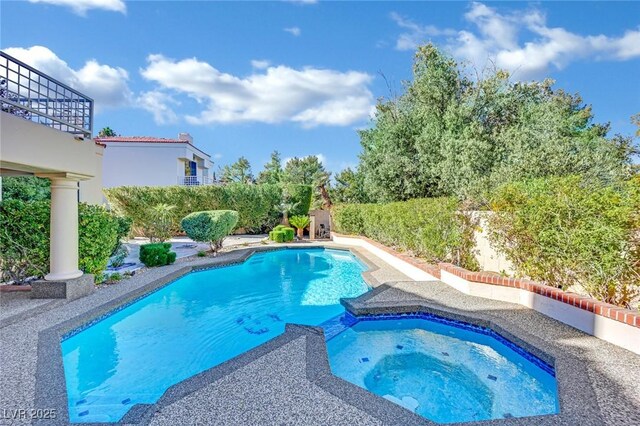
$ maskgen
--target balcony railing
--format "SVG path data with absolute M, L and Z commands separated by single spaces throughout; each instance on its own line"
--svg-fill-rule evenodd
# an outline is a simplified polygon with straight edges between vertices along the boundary
M 216 183 L 210 177 L 206 176 L 178 176 L 177 183 L 178 181 L 178 185 L 194 186 L 205 185 L 212 185 Z
M 0 99 L 2 111 L 66 132 L 80 135 L 90 138 L 92 134 L 93 118 L 93 100 L 85 95 L 3 52 L 0 52 Z

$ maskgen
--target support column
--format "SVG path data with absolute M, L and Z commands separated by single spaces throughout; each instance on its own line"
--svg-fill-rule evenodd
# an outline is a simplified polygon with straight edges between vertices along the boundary
M 45 280 L 52 281 L 68 280 L 82 276 L 83 272 L 78 269 L 78 261 L 79 257 L 78 248 L 79 233 L 78 228 L 78 181 L 67 178 L 51 177 L 51 203 L 50 226 L 50 272 L 45 276 Z

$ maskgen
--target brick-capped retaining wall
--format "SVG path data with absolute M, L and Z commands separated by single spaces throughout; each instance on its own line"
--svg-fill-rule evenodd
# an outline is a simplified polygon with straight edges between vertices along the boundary
M 557 288 L 545 285 L 538 282 L 526 279 L 521 279 L 505 277 L 495 274 L 484 272 L 473 272 L 449 263 L 439 263 L 438 268 L 464 279 L 468 281 L 516 288 L 529 291 L 576 307 L 593 313 L 602 316 L 640 328 L 640 313 L 627 309 L 622 308 L 587 297 L 563 291 Z
M 396 264 L 392 265 L 413 279 L 415 268 L 450 285 L 466 294 L 521 304 L 574 327 L 580 330 L 640 354 L 640 312 L 625 309 L 587 297 L 567 292 L 532 280 L 511 278 L 488 272 L 475 272 L 447 263 L 441 263 L 437 265 L 429 264 L 406 254 L 400 253 L 373 240 L 360 236 L 350 236 L 331 233 L 335 242 L 348 245 L 353 244 L 392 256 L 398 261 L 405 264 L 405 268 Z

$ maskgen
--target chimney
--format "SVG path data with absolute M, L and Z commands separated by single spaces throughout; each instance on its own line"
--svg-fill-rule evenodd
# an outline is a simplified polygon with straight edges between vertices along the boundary
M 193 139 L 189 132 L 182 132 L 180 133 L 179 134 L 178 139 L 182 141 L 186 141 L 191 144 L 193 144 Z

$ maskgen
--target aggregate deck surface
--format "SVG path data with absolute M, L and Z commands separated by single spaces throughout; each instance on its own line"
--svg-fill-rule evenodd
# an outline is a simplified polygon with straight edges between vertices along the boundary
M 434 424 L 394 404 L 333 376 L 329 368 L 322 332 L 315 328 L 289 325 L 285 334 L 240 356 L 171 387 L 155 405 L 136 405 L 123 419 L 122 423 L 165 425 L 215 424 L 220 425 L 274 424 L 283 425 L 327 425 Z M 364 276 L 375 289 L 359 298 L 345 301 L 345 305 L 356 314 L 423 311 L 490 326 L 538 355 L 552 359 L 557 369 L 561 407 L 560 415 L 478 422 L 473 425 L 640 425 L 640 356 L 591 336 L 522 306 L 465 295 L 438 281 L 420 282 L 412 281 L 367 251 L 352 249 L 371 268 Z M 61 334 L 171 281 L 195 268 L 216 266 L 243 261 L 260 247 L 230 251 L 215 258 L 187 258 L 167 267 L 147 269 L 115 285 L 103 286 L 89 296 L 69 302 L 30 304 L 25 300 L 0 316 L 0 408 L 3 414 L 0 425 L 32 423 L 32 419 L 10 419 L 12 413 L 19 409 L 58 409 L 56 419 L 34 421 L 39 424 L 67 424 L 66 394 L 60 356 L 59 339 Z

